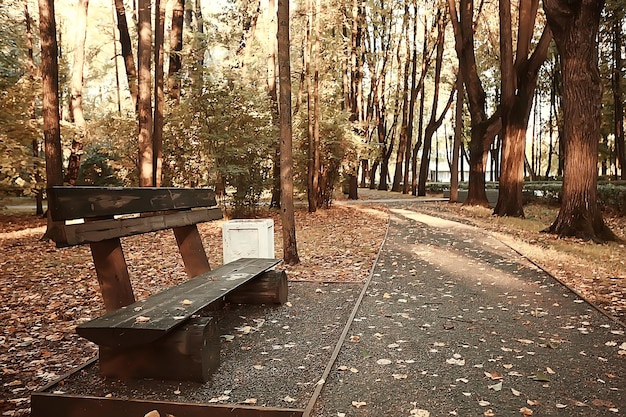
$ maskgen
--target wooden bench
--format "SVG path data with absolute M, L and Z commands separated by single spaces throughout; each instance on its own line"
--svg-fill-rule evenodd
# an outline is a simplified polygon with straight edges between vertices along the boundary
M 107 314 L 76 327 L 78 334 L 98 344 L 100 353 L 99 362 L 100 371 L 103 375 L 122 378 L 156 378 L 205 382 L 219 363 L 219 332 L 214 319 L 206 315 L 206 311 L 218 308 L 223 302 L 263 304 L 279 304 L 287 301 L 287 278 L 284 272 L 271 269 L 281 261 L 275 259 L 243 258 L 211 270 L 197 227 L 198 223 L 222 218 L 222 211 L 216 204 L 214 191 L 207 189 L 69 187 L 53 187 L 47 190 L 49 211 L 53 223 L 49 229 L 49 234 L 59 248 L 89 243 Z M 139 301 L 135 300 L 120 238 L 165 229 L 173 229 L 189 280 Z

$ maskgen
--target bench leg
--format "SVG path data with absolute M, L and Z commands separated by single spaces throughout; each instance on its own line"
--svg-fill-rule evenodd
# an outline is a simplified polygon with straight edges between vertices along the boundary
M 133 292 L 126 263 L 119 238 L 116 238 L 90 244 L 93 259 L 99 283 L 105 306 L 107 313 L 136 302 Z
M 189 278 L 195 277 L 211 270 L 201 238 L 196 225 L 191 225 L 173 228 L 177 243 Z
M 153 378 L 184 381 L 206 382 L 210 376 L 211 372 L 219 366 L 220 356 L 220 348 L 219 331 L 215 320 L 211 317 L 201 317 L 191 319 L 151 344 L 122 349 L 100 346 L 100 371 L 102 375 L 123 379 L 134 378 Z
M 226 297 L 226 302 L 237 304 L 252 304 L 256 305 L 265 304 L 283 304 L 287 301 L 288 295 L 288 282 L 287 275 L 285 271 L 270 270 L 265 272 L 253 280 L 241 286 L 230 293 Z

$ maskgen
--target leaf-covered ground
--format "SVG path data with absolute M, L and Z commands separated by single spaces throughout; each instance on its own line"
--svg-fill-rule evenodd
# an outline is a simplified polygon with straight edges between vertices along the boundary
M 78 323 L 102 314 L 103 308 L 88 247 L 56 249 L 52 243 L 39 241 L 44 230 L 44 221 L 30 216 L 9 216 L 0 214 L 0 362 L 0 411 L 2 415 L 15 416 L 29 415 L 29 393 L 71 370 L 95 354 L 95 347 L 77 336 L 73 330 Z M 463 207 L 444 203 L 420 203 L 420 211 L 475 225 L 490 231 L 500 240 L 524 255 L 566 283 L 587 299 L 622 320 L 626 314 L 626 258 L 623 243 L 600 246 L 577 241 L 559 239 L 538 232 L 548 225 L 557 212 L 554 208 L 531 206 L 526 208 L 527 220 L 493 218 L 489 210 Z M 291 280 L 322 282 L 363 282 L 367 277 L 385 234 L 388 220 L 388 210 L 380 204 L 349 205 L 338 204 L 332 209 L 311 214 L 299 210 L 296 215 L 298 246 L 301 264 L 287 269 Z M 124 239 L 124 247 L 136 296 L 141 298 L 186 279 L 172 232 L 161 232 Z M 221 221 L 200 226 L 211 265 L 222 264 Z M 624 218 L 606 216 L 607 221 L 618 234 L 626 239 Z M 280 219 L 274 215 L 277 257 L 282 255 Z M 373 193 L 365 190 L 361 193 L 364 198 L 406 198 L 394 193 Z
M 52 243 L 39 240 L 45 231 L 45 223 L 42 219 L 27 215 L 4 215 L 0 214 L 0 393 L 0 414 L 10 416 L 28 415 L 30 393 L 65 374 L 95 355 L 95 346 L 76 335 L 74 329 L 77 324 L 100 315 L 104 312 L 90 252 L 87 246 L 58 249 Z M 362 282 L 368 275 L 385 234 L 388 216 L 384 207 L 335 207 L 331 210 L 322 210 L 312 214 L 302 211 L 296 213 L 298 247 L 301 264 L 288 268 L 290 280 Z M 135 295 L 139 299 L 187 279 L 173 234 L 169 231 L 124 238 L 123 245 Z M 221 221 L 199 225 L 204 245 L 212 265 L 220 265 L 222 261 Z M 280 217 L 272 215 L 275 220 L 276 256 L 282 257 Z

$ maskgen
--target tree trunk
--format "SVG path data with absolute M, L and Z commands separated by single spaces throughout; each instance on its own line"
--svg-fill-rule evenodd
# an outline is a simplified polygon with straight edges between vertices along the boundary
M 117 23 L 120 39 L 121 51 L 125 66 L 128 85 L 134 109 L 137 110 L 138 97 L 137 72 L 132 50 L 132 45 L 129 33 L 125 9 L 123 0 L 114 0 L 117 16 Z
M 457 91 L 456 101 L 455 118 L 454 137 L 451 168 L 450 195 L 449 200 L 450 203 L 456 203 L 458 199 L 459 169 L 459 157 L 461 144 L 462 128 L 463 119 L 462 118 L 464 94 L 463 89 L 463 83 L 460 72 L 459 73 L 456 85 Z
M 402 33 L 405 39 L 406 56 L 404 66 L 402 73 L 402 86 L 401 94 L 402 98 L 401 111 L 401 125 L 399 135 L 399 139 L 393 181 L 391 191 L 396 192 L 402 191 L 401 182 L 403 178 L 403 166 L 407 144 L 408 127 L 409 87 L 409 80 L 411 60 L 409 59 L 410 53 L 409 30 L 408 20 L 409 18 L 409 2 L 405 0 L 405 7 L 403 17 Z M 400 53 L 400 46 L 398 49 L 398 64 L 401 60 Z
M 156 10 L 155 17 L 155 39 L 154 58 L 155 66 L 154 95 L 155 99 L 154 112 L 154 122 L 152 139 L 153 141 L 153 166 L 152 179 L 154 187 L 161 187 L 162 167 L 163 130 L 164 118 L 164 104 L 165 100 L 164 93 L 164 42 L 165 20 L 165 1 L 161 0 L 155 0 L 155 6 Z
M 138 140 L 139 152 L 138 158 L 139 180 L 140 187 L 149 187 L 153 185 L 153 156 L 152 127 L 152 113 L 151 92 L 152 88 L 151 67 L 151 52 L 152 38 L 151 15 L 151 0 L 139 0 L 138 13 L 138 29 L 139 37 L 138 56 L 139 60 L 138 85 L 138 102 L 139 136 Z
M 182 56 L 181 54 L 183 46 L 183 27 L 185 7 L 184 6 L 184 0 L 175 0 L 173 4 L 171 29 L 170 32 L 170 49 L 169 58 L 168 81 L 168 94 L 171 99 L 178 101 L 180 97 L 181 88 L 179 76 L 179 72 L 182 68 Z
M 455 35 L 456 48 L 460 69 L 468 97 L 468 104 L 471 120 L 470 165 L 469 185 L 468 196 L 464 204 L 485 206 L 489 205 L 485 190 L 485 176 L 487 156 L 491 142 L 498 130 L 499 117 L 486 118 L 486 95 L 479 77 L 474 48 L 474 0 L 461 0 L 459 15 L 457 15 L 455 0 L 448 0 L 448 4 Z
M 277 38 L 279 71 L 279 101 L 281 152 L 281 212 L 284 262 L 291 266 L 300 262 L 297 249 L 293 195 L 293 164 L 291 106 L 291 83 L 289 21 L 289 0 L 278 0 L 277 18 L 278 22 Z
M 597 204 L 598 148 L 600 133 L 602 86 L 598 68 L 598 49 L 597 38 L 600 17 L 604 2 L 587 0 L 572 3 L 568 0 L 544 0 L 544 8 L 549 25 L 553 33 L 559 53 L 562 59 L 564 132 L 563 141 L 565 161 L 560 211 L 556 219 L 547 231 L 562 236 L 571 236 L 598 242 L 617 239 L 605 224 Z
M 315 152 L 314 129 L 314 85 L 311 79 L 311 74 L 312 70 L 311 65 L 313 44 L 312 40 L 313 34 L 313 7 L 312 0 L 305 0 L 305 8 L 307 15 L 307 19 L 303 53 L 304 61 L 304 68 L 307 90 L 307 189 L 308 211 L 311 213 L 317 211 L 317 190 L 313 187 L 316 182 L 315 160 L 314 157 Z
M 62 169 L 62 157 L 60 131 L 58 73 L 58 48 L 56 36 L 56 30 L 54 6 L 54 0 L 39 0 L 39 19 L 41 54 L 42 100 L 43 133 L 45 144 L 46 170 L 46 186 L 49 187 L 63 184 Z M 47 222 L 47 228 L 44 238 L 49 238 L 58 233 L 57 224 L 51 220 L 50 210 L 48 211 Z
M 268 0 L 268 44 L 267 67 L 267 77 L 268 93 L 272 108 L 272 120 L 275 126 L 279 128 L 279 118 L 278 101 L 276 85 L 276 64 L 277 44 L 276 46 L 277 36 L 276 5 L 275 0 Z M 280 208 L 281 185 L 280 174 L 280 147 L 281 143 L 278 139 L 273 158 L 273 165 L 272 174 L 273 178 L 272 195 L 270 205 L 271 208 Z
M 75 14 L 75 37 L 72 72 L 70 91 L 70 108 L 72 118 L 77 129 L 77 133 L 73 136 L 71 151 L 68 162 L 68 166 L 65 175 L 64 181 L 71 185 L 76 185 L 83 149 L 83 143 L 86 133 L 86 122 L 84 116 L 82 99 L 83 81 L 83 72 L 85 53 L 85 43 L 87 30 L 88 0 L 80 0 L 76 3 Z
M 624 130 L 624 112 L 623 97 L 621 85 L 622 73 L 622 37 L 623 11 L 616 11 L 615 21 L 613 27 L 613 69 L 612 80 L 614 104 L 614 129 L 615 141 L 616 163 L 616 178 L 618 175 L 618 168 L 621 172 L 621 179 L 626 181 L 626 144 Z
M 539 70 L 547 55 L 548 48 L 552 38 L 549 28 L 545 28 L 539 43 L 531 57 L 528 56 L 530 42 L 533 32 L 538 6 L 538 0 L 520 2 L 519 14 L 518 43 L 516 50 L 515 66 L 513 62 L 513 56 L 511 22 L 511 6 L 509 0 L 500 0 L 501 51 L 500 56 L 502 80 L 501 95 L 502 133 L 502 152 L 498 202 L 493 213 L 500 216 L 524 217 L 522 194 L 526 137 L 526 133 Z
M 426 196 L 426 183 L 429 171 L 432 137 L 443 121 L 443 118 L 449 109 L 451 105 L 454 94 L 454 90 L 452 90 L 446 107 L 440 118 L 437 120 L 437 112 L 443 60 L 443 56 L 445 47 L 445 31 L 446 21 L 443 17 L 443 12 L 439 10 L 437 27 L 438 29 L 437 44 L 437 50 L 435 66 L 434 89 L 433 102 L 430 119 L 425 131 L 422 156 L 420 168 L 417 194 L 420 196 Z

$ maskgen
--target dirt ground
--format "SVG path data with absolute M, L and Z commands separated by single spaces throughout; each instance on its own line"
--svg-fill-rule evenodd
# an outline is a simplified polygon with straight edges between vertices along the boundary
M 88 247 L 56 249 L 53 244 L 39 240 L 46 228 L 43 220 L 30 215 L 8 215 L 0 213 L 0 352 L 0 413 L 9 416 L 29 415 L 29 394 L 95 356 L 96 347 L 75 335 L 74 329 L 77 324 L 102 314 L 103 308 Z M 463 207 L 441 202 L 420 203 L 420 210 L 445 218 L 479 226 L 561 280 L 600 309 L 623 321 L 626 315 L 626 253 L 623 243 L 614 243 L 600 246 L 579 241 L 558 239 L 540 232 L 556 216 L 556 209 L 539 206 L 526 207 L 526 220 L 493 218 L 489 210 Z M 362 204 L 348 205 L 339 201 L 332 209 L 310 214 L 303 210 L 296 214 L 298 248 L 301 261 L 299 265 L 286 268 L 291 281 L 361 283 L 367 278 L 385 235 L 389 217 L 388 207 L 372 201 L 378 199 L 408 199 L 395 193 L 382 193 L 361 190 Z M 124 246 L 136 296 L 141 298 L 186 279 L 178 253 L 172 233 L 160 232 L 125 239 Z M 204 243 L 212 265 L 221 265 L 221 221 L 201 226 Z M 605 215 L 606 221 L 619 236 L 626 240 L 626 219 Z M 280 219 L 274 215 L 277 257 L 282 253 Z

